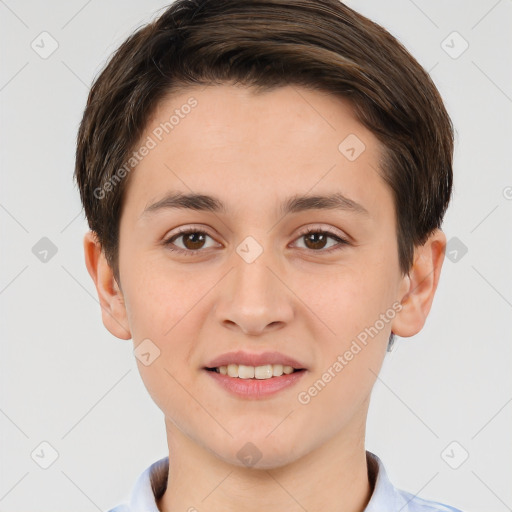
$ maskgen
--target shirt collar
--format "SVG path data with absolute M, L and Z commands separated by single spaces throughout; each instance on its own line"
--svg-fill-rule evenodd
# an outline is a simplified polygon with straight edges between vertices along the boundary
M 167 483 L 169 464 L 168 456 L 158 460 L 152 464 L 139 476 L 131 493 L 129 503 L 129 512 L 159 512 L 156 502 L 162 496 L 166 489 Z
M 369 478 L 371 485 L 373 481 L 373 491 L 370 500 L 365 508 L 364 512 L 382 512 L 382 506 L 385 505 L 391 510 L 402 510 L 397 506 L 403 507 L 406 503 L 402 498 L 399 493 L 391 483 L 381 460 L 378 456 L 368 451 L 366 451 Z
M 369 480 L 373 490 L 370 501 L 363 512 L 381 512 L 385 510 L 400 510 L 404 512 L 419 510 L 412 505 L 422 500 L 410 494 L 395 488 L 389 480 L 381 458 L 366 450 Z M 156 502 L 166 492 L 169 464 L 168 455 L 150 465 L 138 478 L 131 493 L 129 501 L 129 512 L 159 512 Z M 449 507 L 437 509 L 447 511 L 456 510 Z M 412 500 L 411 507 L 408 505 Z

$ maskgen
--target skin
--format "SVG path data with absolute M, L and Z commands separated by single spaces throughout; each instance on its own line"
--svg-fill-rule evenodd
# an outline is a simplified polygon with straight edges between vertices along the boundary
M 160 356 L 147 366 L 137 360 L 139 371 L 149 394 L 164 414 L 170 458 L 167 490 L 158 505 L 161 511 L 187 510 L 191 507 L 209 511 L 318 510 L 363 511 L 372 494 L 365 454 L 365 426 L 372 387 L 383 362 L 391 330 L 401 337 L 413 336 L 424 326 L 438 282 L 447 239 L 439 229 L 415 252 L 414 263 L 407 276 L 399 268 L 394 205 L 391 191 L 377 170 L 382 148 L 375 136 L 357 121 L 346 99 L 290 85 L 256 95 L 250 88 L 225 84 L 185 90 L 162 101 L 148 123 L 142 142 L 193 95 L 199 104 L 132 171 L 120 222 L 119 285 L 92 231 L 84 237 L 85 262 L 98 291 L 104 325 L 117 338 L 133 340 L 135 349 L 147 337 L 160 349 Z M 308 370 L 299 384 L 266 399 L 252 400 L 233 397 L 215 383 L 202 368 L 216 356 L 237 349 L 259 352 L 276 350 L 300 360 Z M 315 383 L 365 328 L 371 326 L 396 303 L 403 309 L 306 405 L 299 403 L 297 395 Z M 294 194 L 326 194 L 338 191 L 367 209 L 367 216 L 344 210 L 311 210 L 282 216 L 277 209 L 282 200 Z M 171 190 L 215 195 L 226 204 L 227 213 L 169 209 L 142 216 L 144 209 Z M 203 251 L 189 256 L 173 252 L 164 243 L 181 227 L 192 227 L 207 234 L 203 244 L 192 244 L 183 237 L 173 240 L 178 249 Z M 349 134 L 355 134 L 367 147 L 355 161 L 349 161 L 337 148 Z M 249 235 L 261 245 L 263 253 L 250 265 L 240 257 L 235 248 Z M 257 447 L 262 457 L 254 467 L 246 467 L 236 454 L 249 441 Z M 341 246 L 331 237 L 323 244 L 300 233 L 310 226 L 350 240 Z

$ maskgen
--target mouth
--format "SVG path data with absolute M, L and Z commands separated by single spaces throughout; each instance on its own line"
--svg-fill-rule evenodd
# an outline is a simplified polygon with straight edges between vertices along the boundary
M 264 380 L 281 377 L 284 375 L 289 375 L 293 373 L 302 372 L 306 370 L 303 368 L 295 368 L 289 365 L 277 364 L 269 364 L 258 366 L 252 366 L 233 363 L 231 364 L 208 368 L 209 367 L 204 368 L 208 371 L 214 372 L 233 378 L 243 379 Z
M 202 369 L 217 386 L 240 399 L 259 399 L 270 398 L 298 384 L 309 370 L 304 363 L 288 355 L 275 351 L 269 351 L 257 353 L 241 350 L 223 354 L 207 362 Z

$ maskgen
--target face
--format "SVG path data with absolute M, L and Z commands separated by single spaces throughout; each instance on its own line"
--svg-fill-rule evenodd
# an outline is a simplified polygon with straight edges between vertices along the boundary
M 120 223 L 119 272 L 127 325 L 136 347 L 145 347 L 146 361 L 136 360 L 146 388 L 165 416 L 168 429 L 225 462 L 242 466 L 244 451 L 258 453 L 260 467 L 282 466 L 333 442 L 353 443 L 363 435 L 369 396 L 386 352 L 388 339 L 407 285 L 399 269 L 394 205 L 391 192 L 379 173 L 380 146 L 376 138 L 356 120 L 349 104 L 329 94 L 289 86 L 258 94 L 246 87 L 221 85 L 190 89 L 163 100 L 149 122 L 140 143 L 151 147 L 131 175 Z M 267 367 L 256 371 L 280 373 L 279 362 L 302 370 L 267 380 L 230 377 L 205 368 L 230 363 Z M 177 204 L 168 198 L 178 193 L 207 195 L 214 199 Z M 331 196 L 331 202 L 297 200 L 301 196 Z

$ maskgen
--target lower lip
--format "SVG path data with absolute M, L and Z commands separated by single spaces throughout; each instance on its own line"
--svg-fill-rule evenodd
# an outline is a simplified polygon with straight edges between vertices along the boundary
M 297 371 L 290 374 L 284 374 L 278 377 L 274 377 L 267 379 L 249 379 L 235 378 L 224 375 L 215 371 L 203 370 L 208 374 L 220 385 L 229 392 L 239 397 L 250 399 L 255 399 L 264 398 L 275 394 L 296 384 L 303 376 L 306 372 L 306 370 Z

